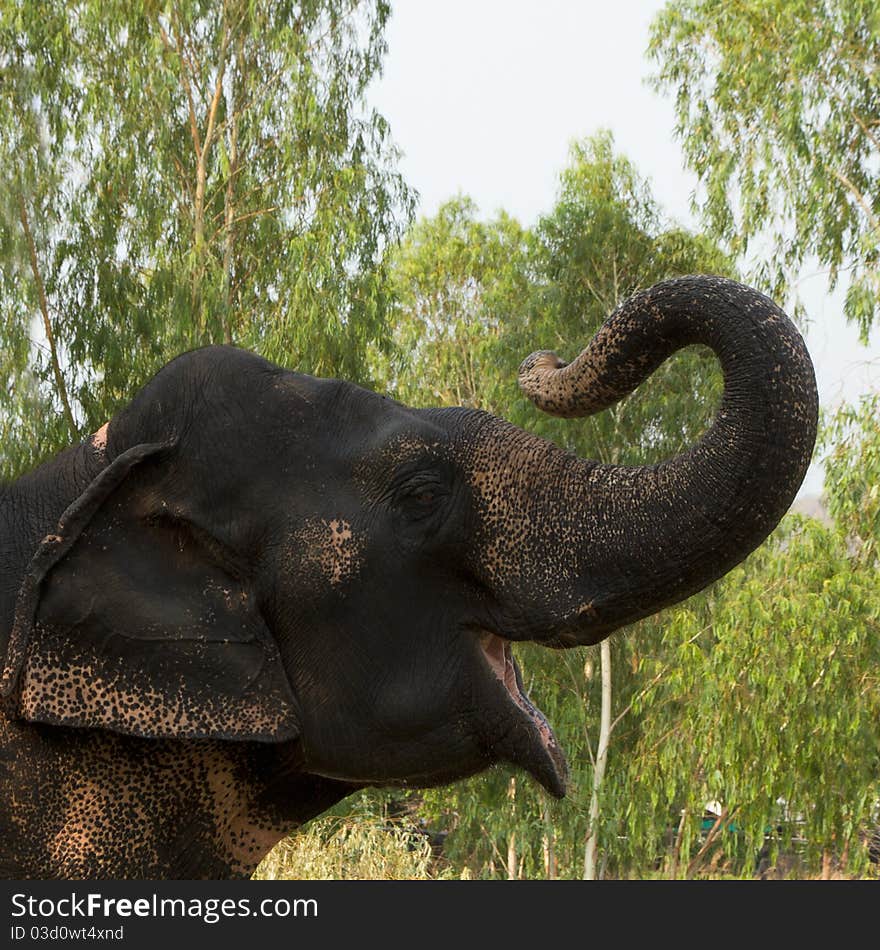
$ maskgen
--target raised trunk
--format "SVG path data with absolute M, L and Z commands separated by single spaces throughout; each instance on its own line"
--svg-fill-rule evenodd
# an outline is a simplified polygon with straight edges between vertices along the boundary
M 709 430 L 693 448 L 657 466 L 612 466 L 579 459 L 490 416 L 474 421 L 480 447 L 472 452 L 472 484 L 478 511 L 479 552 L 472 563 L 493 599 L 489 609 L 498 633 L 513 639 L 538 639 L 556 647 L 595 643 L 616 629 L 684 599 L 726 573 L 765 539 L 789 507 L 806 473 L 815 441 L 818 406 L 813 367 L 800 334 L 777 305 L 756 291 L 726 279 L 700 276 L 666 281 L 626 301 L 609 318 L 581 355 L 568 366 L 548 351 L 531 355 L 519 371 L 522 390 L 544 411 L 563 416 L 584 416 L 603 410 L 629 394 L 675 351 L 691 344 L 705 344 L 717 354 L 725 376 L 722 403 Z

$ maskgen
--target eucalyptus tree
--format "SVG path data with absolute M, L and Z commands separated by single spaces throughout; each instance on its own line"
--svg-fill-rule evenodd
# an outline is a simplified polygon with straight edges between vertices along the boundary
M 365 91 L 381 67 L 389 5 L 383 0 L 253 0 L 111 0 L 107 2 L 11 0 L 0 8 L 0 188 L 2 287 L 0 327 L 6 374 L 17 382 L 2 404 L 5 430 L 28 447 L 5 465 L 25 464 L 34 444 L 45 450 L 101 422 L 151 371 L 182 350 L 213 342 L 237 342 L 299 369 L 365 381 L 367 349 L 385 336 L 387 294 L 384 255 L 408 219 L 413 199 L 399 175 L 387 124 L 366 102 Z M 33 395 L 56 410 L 34 420 L 26 410 Z
M 864 395 L 857 405 L 842 405 L 828 420 L 826 436 L 825 482 L 830 515 L 848 538 L 854 554 L 862 561 L 866 569 L 876 567 L 880 558 L 880 393 Z
M 504 211 L 490 221 L 480 221 L 476 204 L 463 194 L 445 202 L 433 217 L 416 222 L 392 257 L 394 346 L 383 360 L 377 360 L 377 371 L 404 402 L 445 405 L 456 404 L 499 412 L 507 407 L 511 382 L 498 367 L 498 348 L 510 322 L 517 318 L 531 290 L 529 259 L 530 233 Z
M 739 255 L 772 238 L 771 252 L 758 269 L 758 277 L 782 296 L 806 261 L 814 259 L 827 268 L 832 288 L 844 272 L 849 273 L 845 310 L 866 341 L 880 311 L 880 9 L 873 0 L 671 0 L 653 23 L 649 53 L 657 64 L 656 87 L 673 95 L 686 161 L 702 181 L 700 205 L 709 231 Z M 880 431 L 876 397 L 834 413 L 827 428 L 826 490 L 834 528 L 812 526 L 759 553 L 720 585 L 725 601 L 709 626 L 711 639 L 724 632 L 724 645 L 710 656 L 692 643 L 681 654 L 701 667 L 694 681 L 715 705 L 714 716 L 727 730 L 717 747 L 714 741 L 687 780 L 678 772 L 679 793 L 689 784 L 704 796 L 724 794 L 755 843 L 777 807 L 773 794 L 785 800 L 799 815 L 814 851 L 818 842 L 826 857 L 854 850 L 860 819 L 877 799 L 876 566 L 880 503 L 877 490 Z M 715 747 L 729 754 L 730 767 L 710 769 Z M 766 650 L 760 653 L 758 634 L 766 636 Z M 709 716 L 698 701 L 695 716 Z M 750 765 L 748 749 L 762 765 Z M 681 623 L 668 629 L 686 635 Z
M 743 251 L 757 237 L 768 234 L 774 239 L 771 256 L 762 268 L 767 283 L 781 292 L 790 286 L 792 274 L 811 256 L 829 269 L 832 286 L 843 269 L 851 269 L 845 309 L 865 339 L 880 310 L 880 6 L 873 0 L 672 0 L 653 22 L 649 52 L 659 67 L 654 84 L 674 96 L 678 127 L 688 165 L 697 173 L 705 189 L 700 203 L 713 234 L 725 238 L 735 252 Z
M 854 558 L 845 533 L 812 520 L 799 525 L 790 524 L 707 594 L 671 611 L 652 632 L 659 646 L 642 657 L 643 680 L 653 685 L 639 697 L 639 739 L 626 761 L 630 796 L 611 811 L 620 817 L 611 843 L 617 867 L 644 867 L 654 861 L 671 877 L 723 872 L 749 877 L 770 867 L 785 875 L 814 876 L 836 870 L 848 875 L 870 874 L 865 835 L 876 825 L 880 786 L 880 739 L 876 726 L 880 714 L 879 575 Z M 708 802 L 717 802 L 715 818 L 705 822 L 704 809 Z M 662 822 L 669 826 L 664 844 Z

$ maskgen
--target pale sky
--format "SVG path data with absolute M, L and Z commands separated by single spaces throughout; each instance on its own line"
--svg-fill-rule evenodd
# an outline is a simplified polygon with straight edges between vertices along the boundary
M 697 180 L 684 170 L 680 147 L 673 137 L 673 103 L 653 92 L 644 81 L 651 68 L 645 56 L 649 23 L 664 4 L 655 0 L 541 0 L 395 0 L 387 37 L 389 48 L 382 79 L 373 87 L 371 102 L 389 121 L 394 140 L 403 154 L 401 169 L 406 179 L 420 194 L 419 215 L 432 215 L 444 201 L 460 192 L 473 198 L 486 218 L 502 208 L 528 226 L 553 206 L 559 173 L 565 168 L 570 142 L 605 128 L 612 130 L 617 147 L 651 183 L 654 196 L 669 217 L 689 227 L 696 226 L 688 205 Z M 841 315 L 841 292 L 828 296 L 822 275 L 803 278 L 798 289 L 812 320 L 806 339 L 816 368 L 822 405 L 828 406 L 880 387 L 880 331 L 866 350 Z M 821 487 L 821 469 L 814 465 L 800 494 L 817 493 Z

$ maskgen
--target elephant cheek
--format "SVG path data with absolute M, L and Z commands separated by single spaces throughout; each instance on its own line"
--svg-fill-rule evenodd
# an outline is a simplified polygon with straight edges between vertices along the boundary
M 358 576 L 363 562 L 364 546 L 362 537 L 355 532 L 350 521 L 340 515 L 336 517 L 307 519 L 290 531 L 284 545 L 281 568 L 283 572 L 295 575 L 299 588 L 317 591 L 340 592 Z

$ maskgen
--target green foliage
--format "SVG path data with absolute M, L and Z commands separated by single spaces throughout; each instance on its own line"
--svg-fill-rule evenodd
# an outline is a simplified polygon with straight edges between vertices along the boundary
M 517 314 L 529 292 L 529 235 L 515 220 L 504 214 L 487 224 L 478 220 L 475 203 L 463 196 L 446 202 L 433 218 L 418 221 L 393 257 L 394 298 L 393 327 L 395 346 L 378 370 L 401 400 L 414 404 L 460 405 L 492 409 L 498 396 L 496 388 L 503 383 L 495 365 L 499 340 Z
M 626 822 L 623 855 L 642 863 L 657 845 L 656 812 L 672 816 L 685 810 L 684 831 L 690 832 L 679 848 L 680 874 L 719 857 L 739 873 L 748 874 L 766 843 L 771 854 L 792 848 L 794 836 L 804 841 L 800 856 L 805 873 L 817 873 L 825 851 L 846 860 L 849 873 L 863 872 L 867 860 L 860 836 L 869 828 L 880 788 L 880 739 L 876 726 L 880 712 L 880 584 L 875 572 L 866 572 L 850 557 L 844 536 L 814 521 L 785 529 L 711 591 L 670 612 L 661 621 L 646 622 L 640 634 L 646 644 L 657 644 L 657 654 L 642 659 L 643 676 L 656 684 L 639 700 L 640 736 L 633 754 L 627 757 L 629 788 L 650 787 L 650 803 L 644 799 Z M 706 801 L 723 802 L 726 831 L 702 854 L 697 830 Z
M 416 226 L 389 259 L 412 199 L 396 172 L 386 124 L 365 106 L 364 91 L 380 66 L 388 5 L 382 0 L 112 2 L 14 0 L 0 7 L 0 260 L 0 468 L 10 476 L 104 422 L 147 376 L 183 348 L 232 340 L 300 370 L 382 383 L 411 404 L 461 404 L 489 409 L 580 454 L 619 463 L 656 462 L 698 439 L 718 400 L 721 381 L 713 360 L 696 351 L 670 359 L 639 392 L 599 417 L 574 424 L 540 415 L 516 391 L 516 369 L 528 352 L 548 347 L 571 359 L 624 297 L 665 277 L 700 271 L 733 275 L 733 262 L 713 241 L 666 223 L 644 180 L 604 133 L 573 146 L 554 207 L 530 230 L 503 214 L 486 223 L 462 196 Z M 880 524 L 880 405 L 875 397 L 835 414 L 826 429 L 827 482 L 834 527 L 794 521 L 715 587 L 614 639 L 612 748 L 600 794 L 599 863 L 606 876 L 754 875 L 759 855 L 767 865 L 794 854 L 806 876 L 836 860 L 846 874 L 868 874 L 863 836 L 877 822 L 880 797 L 880 583 L 877 565 Z M 655 23 L 651 52 L 661 64 L 658 86 L 676 88 L 679 124 L 689 162 L 703 180 L 711 230 L 737 254 L 767 228 L 780 239 L 764 282 L 779 290 L 785 275 L 813 254 L 837 272 L 855 262 L 846 308 L 866 336 L 878 305 L 878 48 L 880 28 L 876 3 L 835 0 L 676 0 Z M 597 650 L 557 652 L 518 646 L 526 687 L 553 723 L 572 764 L 571 794 L 557 804 L 517 771 L 500 767 L 454 786 L 422 793 L 362 793 L 275 850 L 258 877 L 433 877 L 441 874 L 422 825 L 446 832 L 443 877 L 581 876 L 601 698 Z M 721 818 L 706 828 L 702 811 L 709 800 L 720 803 Z M 795 221 L 797 240 L 783 243 L 788 220 Z
M 765 284 L 780 294 L 790 286 L 792 273 L 811 255 L 829 268 L 832 287 L 845 265 L 853 268 L 845 303 L 848 317 L 858 325 L 864 340 L 880 311 L 880 10 L 873 0 L 672 0 L 653 23 L 649 53 L 659 65 L 655 86 L 674 94 L 678 126 L 687 161 L 705 187 L 702 209 L 713 234 L 726 239 L 737 254 L 766 231 L 775 238 L 772 259 L 759 270 Z
M 225 2 L 40 2 L 16 0 L 0 9 L 0 272 L 0 321 L 4 367 L 14 387 L 0 407 L 4 429 L 22 453 L 2 460 L 10 474 L 43 452 L 101 425 L 154 370 L 180 351 L 211 342 L 237 342 L 296 369 L 366 381 L 366 351 L 386 334 L 387 285 L 383 255 L 411 209 L 412 198 L 395 171 L 387 124 L 365 105 L 364 90 L 380 68 L 389 6 L 382 0 L 311 0 L 305 3 Z M 33 414 L 34 400 L 67 416 L 57 425 L 54 411 Z
M 824 441 L 829 450 L 825 463 L 826 482 L 831 516 L 854 545 L 857 554 L 863 561 L 866 569 L 877 566 L 880 555 L 880 420 L 880 393 L 864 396 L 858 406 L 844 406 L 831 416 L 824 434 Z

